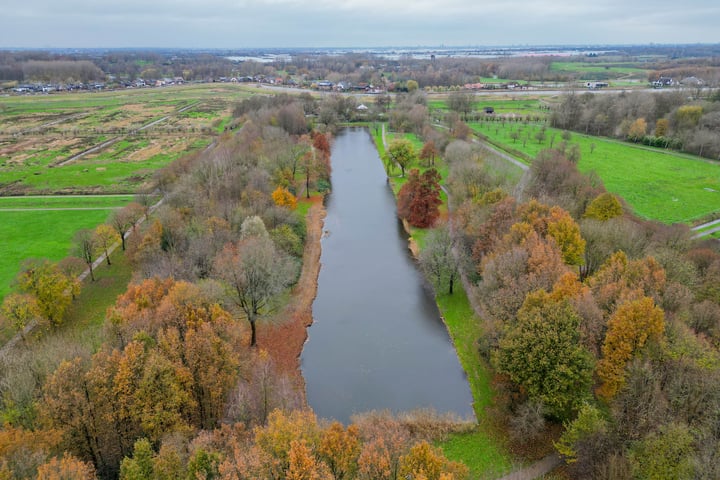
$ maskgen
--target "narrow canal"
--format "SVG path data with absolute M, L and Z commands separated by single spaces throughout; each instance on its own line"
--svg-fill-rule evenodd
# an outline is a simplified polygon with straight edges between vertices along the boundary
M 389 409 L 395 412 L 430 407 L 439 412 L 453 412 L 463 416 L 472 416 L 470 389 L 432 295 L 423 286 L 423 280 L 407 248 L 407 238 L 397 217 L 394 198 L 388 185 L 382 163 L 367 130 L 354 128 L 339 132 L 332 149 L 332 194 L 328 196 L 317 298 L 313 306 L 314 322 L 302 354 L 302 369 L 306 384 L 308 402 L 318 416 L 347 422 L 353 413 L 377 409 Z

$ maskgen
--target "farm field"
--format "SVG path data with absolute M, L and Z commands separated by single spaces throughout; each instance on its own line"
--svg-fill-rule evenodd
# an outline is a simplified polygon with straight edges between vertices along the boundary
M 234 101 L 253 94 L 241 86 L 230 84 L 201 84 L 149 89 L 130 89 L 112 92 L 0 97 L 0 195 L 38 193 L 68 193 L 73 192 L 96 193 L 117 192 L 130 193 L 147 188 L 153 172 L 186 153 L 202 148 L 229 125 Z
M 118 91 L 0 97 L 0 251 L 0 300 L 7 294 L 22 262 L 27 258 L 46 258 L 57 261 L 68 255 L 75 231 L 85 228 L 93 228 L 106 220 L 113 210 L 133 200 L 133 194 L 151 189 L 154 172 L 185 154 L 205 147 L 230 124 L 234 102 L 253 94 L 242 86 L 231 84 L 199 84 L 147 89 L 129 89 Z
M 720 165 L 694 156 L 641 146 L 604 138 L 572 133 L 569 143 L 580 145 L 581 157 L 578 168 L 585 173 L 596 172 L 608 190 L 623 197 L 639 216 L 667 223 L 692 223 L 720 210 Z M 541 125 L 497 121 L 470 123 L 471 128 L 496 145 L 504 147 L 508 152 L 526 161 L 535 157 L 541 150 L 557 146 L 562 140 L 562 130 L 546 128 L 546 139 L 539 141 L 534 136 L 541 129 Z M 510 136 L 516 131 L 519 136 L 516 140 Z

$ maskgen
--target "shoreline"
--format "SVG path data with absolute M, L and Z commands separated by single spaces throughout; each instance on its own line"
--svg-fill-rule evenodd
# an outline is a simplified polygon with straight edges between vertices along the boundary
M 300 359 L 308 334 L 307 330 L 313 323 L 312 307 L 317 293 L 320 266 L 322 230 L 326 213 L 322 196 L 312 197 L 313 204 L 307 214 L 306 219 L 307 234 L 301 273 L 297 283 L 292 289 L 290 301 L 282 310 L 266 321 L 258 324 L 258 347 L 268 352 L 272 358 L 279 373 L 287 375 L 302 394 L 303 403 L 307 406 L 305 383 L 301 370 Z

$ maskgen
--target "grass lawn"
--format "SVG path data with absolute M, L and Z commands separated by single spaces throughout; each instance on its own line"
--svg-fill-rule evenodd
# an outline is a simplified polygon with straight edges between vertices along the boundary
M 582 156 L 578 166 L 583 173 L 596 172 L 608 190 L 623 197 L 639 216 L 665 223 L 691 223 L 720 210 L 720 164 L 689 155 L 622 142 L 606 138 L 578 134 L 572 132 L 570 142 L 580 145 Z M 520 123 L 480 122 L 470 124 L 471 128 L 486 137 L 496 145 L 503 145 L 511 153 L 515 150 L 533 159 L 541 150 L 549 148 L 554 136 L 554 147 L 560 143 L 562 130 L 547 127 L 545 140 L 539 143 L 534 137 L 541 125 L 525 125 Z M 514 141 L 510 136 L 512 131 L 519 132 L 520 138 Z
M 114 304 L 118 296 L 125 292 L 132 276 L 132 270 L 123 252 L 118 248 L 111 256 L 111 267 L 104 263 L 93 271 L 96 279 L 93 283 L 88 277 L 82 284 L 81 293 L 69 310 L 65 324 L 59 329 L 84 334 L 86 338 L 92 339 L 93 347 L 98 347 L 101 341 L 101 334 L 107 309 Z
M 67 256 L 72 244 L 72 239 L 76 231 L 85 228 L 93 228 L 106 220 L 112 211 L 107 204 L 112 200 L 116 200 L 116 206 L 122 206 L 131 199 L 125 197 L 103 197 L 99 200 L 102 210 L 63 210 L 41 211 L 0 211 L 0 250 L 4 251 L 0 258 L 0 300 L 7 294 L 22 262 L 28 258 L 46 258 L 57 261 Z M 0 202 L 0 208 L 13 208 L 8 205 L 16 200 L 4 197 Z M 18 200 L 26 207 L 33 205 L 31 199 Z M 84 207 L 93 207 L 92 197 L 83 204 Z M 37 205 L 41 205 L 46 199 L 36 199 Z M 67 201 L 73 202 L 79 198 L 68 198 Z

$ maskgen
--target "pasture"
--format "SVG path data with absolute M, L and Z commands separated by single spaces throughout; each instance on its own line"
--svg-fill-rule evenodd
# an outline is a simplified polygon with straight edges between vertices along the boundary
M 585 173 L 595 172 L 602 180 L 607 190 L 622 196 L 640 217 L 668 223 L 691 223 L 699 221 L 720 210 L 720 167 L 717 163 L 689 155 L 604 138 L 578 134 L 573 132 L 568 143 L 579 145 L 581 152 L 578 168 Z M 562 140 L 562 130 L 546 127 L 544 139 L 539 140 L 535 137 L 543 125 L 495 121 L 470 123 L 471 128 L 494 144 L 523 160 L 534 158 L 541 150 L 558 146 Z

